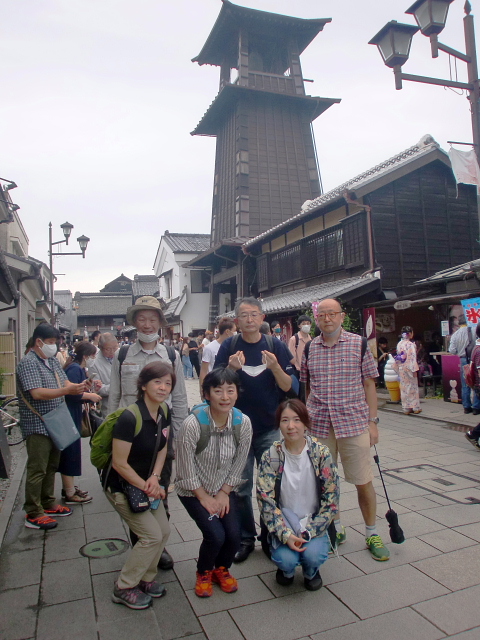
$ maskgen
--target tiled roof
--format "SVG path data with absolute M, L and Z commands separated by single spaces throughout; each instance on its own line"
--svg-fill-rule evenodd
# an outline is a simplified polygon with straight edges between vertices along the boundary
M 249 246 L 290 224 L 296 220 L 300 220 L 322 206 L 341 198 L 345 192 L 355 190 L 365 186 L 383 176 L 437 149 L 441 151 L 439 144 L 430 135 L 426 135 L 416 144 L 409 148 L 364 172 L 342 184 L 330 191 L 312 200 L 305 202 L 300 212 L 287 220 L 249 240 L 244 245 Z M 448 157 L 445 153 L 445 158 L 448 163 Z
M 210 248 L 210 234 L 192 234 L 170 233 L 165 232 L 164 237 L 165 240 L 169 245 L 174 253 L 200 253 Z
M 186 303 L 186 291 L 184 290 L 181 295 L 177 297 L 170 300 L 167 305 L 163 310 L 164 315 L 167 321 L 179 316 L 181 311 Z
M 435 273 L 431 276 L 415 282 L 415 285 L 420 284 L 428 284 L 450 280 L 458 280 L 463 278 L 468 275 L 480 272 L 480 259 L 472 261 L 443 270 Z
M 154 275 L 138 275 L 136 274 L 132 283 L 132 291 L 135 300 L 138 297 L 146 295 L 154 296 L 158 295 L 159 291 L 159 279 Z
M 332 297 L 350 300 L 356 296 L 347 295 L 367 286 L 374 290 L 380 281 L 378 277 L 370 275 L 345 279 L 321 284 L 277 295 L 262 299 L 262 306 L 265 314 L 279 313 L 290 311 L 297 311 L 309 308 L 312 302 Z M 224 315 L 233 317 L 234 312 Z
M 100 294 L 93 295 L 87 294 L 81 294 L 77 298 L 77 293 L 75 299 L 78 304 L 77 316 L 125 316 L 127 308 L 132 305 L 132 299 L 131 294 L 104 295 Z

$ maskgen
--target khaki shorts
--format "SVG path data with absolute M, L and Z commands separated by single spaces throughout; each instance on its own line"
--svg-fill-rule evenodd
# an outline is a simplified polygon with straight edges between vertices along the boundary
M 368 430 L 360 435 L 335 439 L 334 429 L 330 427 L 328 438 L 324 439 L 320 438 L 321 442 L 328 447 L 336 464 L 339 455 L 342 463 L 346 482 L 356 485 L 363 485 L 370 482 L 374 479 L 372 468 L 372 455 L 370 445 L 370 436 Z

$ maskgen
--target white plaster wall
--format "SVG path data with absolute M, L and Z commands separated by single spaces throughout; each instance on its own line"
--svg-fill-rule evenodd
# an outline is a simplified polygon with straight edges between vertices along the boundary
M 196 329 L 204 329 L 208 328 L 209 308 L 209 293 L 193 294 L 189 291 L 187 294 L 187 301 L 181 312 L 180 317 L 183 323 L 183 331 L 185 335 Z

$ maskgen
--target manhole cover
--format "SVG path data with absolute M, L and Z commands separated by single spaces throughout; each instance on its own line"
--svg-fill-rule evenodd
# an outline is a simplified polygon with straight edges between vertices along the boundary
M 124 553 L 131 546 L 125 540 L 121 539 L 112 538 L 110 539 L 103 539 L 94 541 L 82 546 L 79 551 L 83 556 L 91 558 L 106 558 Z

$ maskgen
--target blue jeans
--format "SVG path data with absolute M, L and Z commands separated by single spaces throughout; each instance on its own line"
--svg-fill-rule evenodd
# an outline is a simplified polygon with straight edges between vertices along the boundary
M 465 409 L 472 408 L 472 404 L 471 400 L 472 388 L 468 387 L 465 381 L 463 369 L 463 365 L 469 364 L 469 359 L 466 357 L 461 357 L 460 360 L 461 365 L 460 369 L 461 373 L 462 397 L 462 404 Z M 475 392 L 473 404 L 473 409 L 480 410 L 480 400 L 479 396 Z
M 189 356 L 183 355 L 182 354 L 182 359 L 184 375 L 185 378 L 193 378 L 193 368 Z
M 253 434 L 252 441 L 245 466 L 242 474 L 242 478 L 247 480 L 241 486 L 237 493 L 240 519 L 240 528 L 242 543 L 253 543 L 257 534 L 253 513 L 252 500 L 254 465 L 255 461 L 259 464 L 263 452 L 271 446 L 274 441 L 279 439 L 280 435 L 278 430 L 271 430 L 257 434 Z
M 304 577 L 311 580 L 315 575 L 321 565 L 327 560 L 330 544 L 328 535 L 325 532 L 322 536 L 313 538 L 308 542 L 305 543 L 305 549 L 302 553 L 294 551 L 285 544 L 281 545 L 276 549 L 271 548 L 271 559 L 284 574 L 286 578 L 294 576 L 296 566 L 301 565 L 303 570 Z

